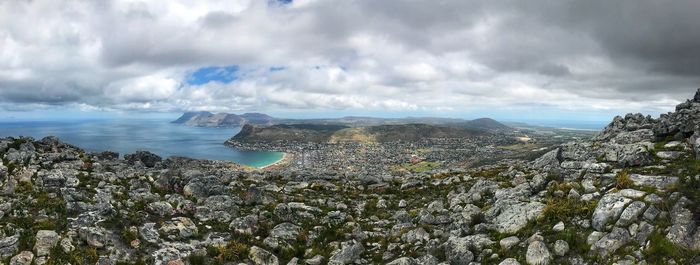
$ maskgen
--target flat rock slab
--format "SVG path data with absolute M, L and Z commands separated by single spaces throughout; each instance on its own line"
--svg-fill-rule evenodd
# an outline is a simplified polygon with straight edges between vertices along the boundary
M 654 187 L 658 189 L 666 189 L 678 183 L 678 177 L 664 176 L 645 175 L 637 174 L 630 174 L 630 178 L 635 185 L 640 186 L 649 186 Z
M 491 221 L 495 225 L 498 232 L 503 233 L 515 233 L 527 225 L 529 221 L 538 217 L 542 212 L 545 206 L 544 204 L 537 202 L 528 202 L 530 203 L 521 202 L 507 207 L 497 216 Z

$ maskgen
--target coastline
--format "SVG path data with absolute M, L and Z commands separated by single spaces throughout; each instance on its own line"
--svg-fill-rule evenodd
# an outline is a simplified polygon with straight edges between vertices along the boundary
M 267 170 L 273 169 L 279 167 L 280 167 L 288 163 L 292 160 L 293 156 L 292 154 L 285 152 L 283 152 L 283 154 L 282 158 L 273 163 L 270 164 L 265 166 L 259 167 L 258 168 L 258 169 Z

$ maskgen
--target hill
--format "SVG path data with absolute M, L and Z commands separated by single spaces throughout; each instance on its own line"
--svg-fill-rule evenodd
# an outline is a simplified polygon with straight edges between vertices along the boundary
M 281 141 L 326 143 L 331 142 L 381 142 L 404 141 L 417 141 L 421 139 L 432 138 L 461 138 L 478 136 L 487 134 L 487 132 L 480 130 L 431 125 L 425 124 L 411 124 L 383 125 L 360 127 L 352 127 L 344 125 L 309 124 L 283 124 L 268 126 L 259 126 L 247 124 L 243 126 L 242 130 L 236 135 L 229 140 L 229 142 L 268 142 Z
M 514 129 L 510 127 L 493 119 L 489 118 L 478 118 L 480 119 L 470 120 L 471 121 L 453 123 L 452 126 L 464 128 L 477 129 L 485 130 L 490 131 L 509 131 Z

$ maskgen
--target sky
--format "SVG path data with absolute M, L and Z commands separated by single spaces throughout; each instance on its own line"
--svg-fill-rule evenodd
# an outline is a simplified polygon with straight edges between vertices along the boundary
M 672 110 L 675 105 L 692 96 L 700 84 L 700 1 L 692 0 L 579 0 L 535 1 L 409 0 L 345 0 L 185 0 L 165 1 L 17 0 L 0 2 L 0 120 L 80 117 L 167 116 L 186 111 L 241 112 L 263 112 L 282 117 L 330 117 L 353 115 L 392 117 L 410 116 L 489 117 L 507 120 L 607 120 L 616 115 L 634 111 L 654 115 Z

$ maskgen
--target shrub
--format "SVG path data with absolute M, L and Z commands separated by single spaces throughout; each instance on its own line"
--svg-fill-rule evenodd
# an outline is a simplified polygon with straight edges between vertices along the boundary
M 618 189 L 622 189 L 629 188 L 633 186 L 633 182 L 630 177 L 629 175 L 629 171 L 627 170 L 623 170 L 618 173 L 616 178 L 615 187 Z

